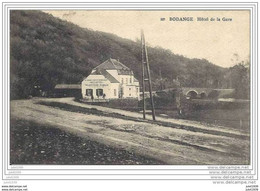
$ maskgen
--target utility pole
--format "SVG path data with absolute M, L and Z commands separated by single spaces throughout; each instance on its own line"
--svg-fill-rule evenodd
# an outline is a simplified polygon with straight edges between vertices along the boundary
M 152 87 L 151 80 L 150 69 L 149 65 L 147 49 L 145 41 L 144 33 L 142 29 L 141 34 L 142 52 L 142 70 L 143 70 L 142 74 L 143 92 L 143 117 L 145 120 L 145 94 L 144 96 L 145 90 L 145 81 L 148 81 L 149 87 L 150 98 L 152 110 L 152 115 L 154 122 L 155 120 L 155 113 L 153 97 L 152 92 Z M 147 74 L 147 78 L 145 78 L 145 73 Z M 146 73 L 145 71 L 146 69 Z
M 145 96 L 145 70 L 144 61 L 145 63 L 144 58 L 144 47 L 143 49 L 144 45 L 143 36 L 143 30 L 141 33 L 141 45 L 142 49 L 141 47 L 142 55 L 142 64 L 141 62 L 142 66 L 142 88 L 143 96 L 142 94 L 143 100 L 143 119 L 147 118 L 146 117 L 146 111 Z

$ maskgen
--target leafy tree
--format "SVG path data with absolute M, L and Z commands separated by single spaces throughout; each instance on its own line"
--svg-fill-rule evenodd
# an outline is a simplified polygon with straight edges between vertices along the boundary
M 235 98 L 248 99 L 250 98 L 250 63 L 248 62 L 241 62 L 237 64 L 229 69 L 229 73 L 230 83 L 231 87 L 235 89 L 235 93 L 234 96 Z

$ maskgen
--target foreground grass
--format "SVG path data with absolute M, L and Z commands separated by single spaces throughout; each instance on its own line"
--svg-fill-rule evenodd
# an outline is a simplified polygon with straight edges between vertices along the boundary
M 10 148 L 11 146 L 10 158 L 11 164 L 45 164 L 68 165 L 140 165 L 163 164 L 162 162 L 137 155 L 134 153 L 120 149 L 112 148 L 102 144 L 84 139 L 50 126 L 41 125 L 28 121 L 11 118 L 10 139 Z

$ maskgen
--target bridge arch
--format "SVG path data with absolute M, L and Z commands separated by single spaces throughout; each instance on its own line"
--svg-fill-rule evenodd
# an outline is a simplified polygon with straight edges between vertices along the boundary
M 186 94 L 186 96 L 190 98 L 191 99 L 197 98 L 198 94 L 199 93 L 195 90 L 189 90 Z
M 205 99 L 207 96 L 206 91 L 205 93 L 204 91 L 200 93 L 200 97 L 201 99 Z

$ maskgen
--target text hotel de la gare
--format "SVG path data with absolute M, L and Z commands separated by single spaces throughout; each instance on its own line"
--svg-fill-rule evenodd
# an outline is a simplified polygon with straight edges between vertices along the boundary
M 176 22 L 181 21 L 179 22 L 186 21 L 222 21 L 226 22 L 228 21 L 232 21 L 232 18 L 222 17 L 169 17 L 168 20 L 171 21 L 178 21 Z M 161 18 L 161 21 L 166 21 L 166 18 Z

